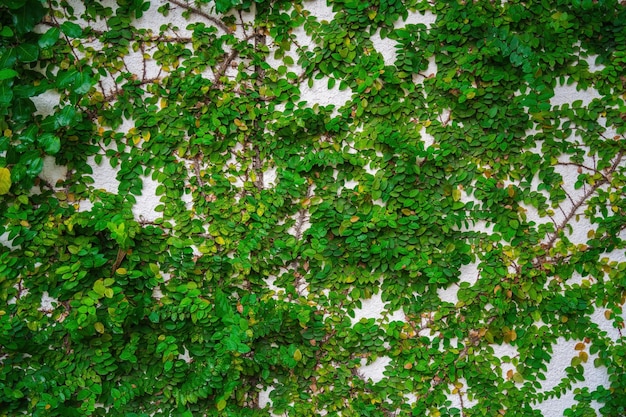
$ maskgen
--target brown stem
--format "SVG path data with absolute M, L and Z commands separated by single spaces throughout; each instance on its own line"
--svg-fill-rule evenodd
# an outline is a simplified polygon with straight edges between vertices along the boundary
M 557 225 L 556 229 L 546 244 L 548 247 L 552 247 L 556 241 L 560 233 L 569 223 L 576 214 L 578 210 L 600 187 L 608 182 L 611 174 L 618 168 L 623 156 L 623 152 L 619 152 L 615 160 L 603 178 L 592 185 L 572 207 L 563 220 Z
M 217 18 L 206 13 L 198 8 L 197 8 L 178 0 L 170 0 L 170 2 L 189 11 L 202 17 L 208 20 L 214 24 L 219 28 L 225 32 L 230 34 L 234 32 L 229 28 L 221 21 Z

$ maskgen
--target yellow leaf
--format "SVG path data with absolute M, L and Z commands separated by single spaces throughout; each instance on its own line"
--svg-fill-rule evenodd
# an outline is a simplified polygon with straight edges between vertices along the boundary
M 125 268 L 118 268 L 116 271 L 117 274 L 120 275 L 126 275 L 127 273 L 127 269 Z
M 513 329 L 511 329 L 511 330 L 504 333 L 503 336 L 504 341 L 508 343 L 516 340 L 517 336 L 516 331 Z
M 218 411 L 219 411 L 223 410 L 226 406 L 227 403 L 225 399 L 221 399 L 216 403 L 216 407 Z
M 226 243 L 224 239 L 220 236 L 219 236 L 215 238 L 215 242 L 219 244 L 220 245 L 224 245 Z
M 104 334 L 104 325 L 100 322 L 96 322 L 95 324 L 94 322 L 94 327 L 97 332 L 102 334 L 103 332 Z
M 10 189 L 11 185 L 11 176 L 10 171 L 6 168 L 0 168 L 0 195 L 3 195 L 8 193 Z
M 149 141 L 151 137 L 151 133 L 148 131 L 149 132 L 145 132 L 142 137 L 143 137 L 143 140 L 147 142 L 148 141 Z
M 512 198 L 515 196 L 515 190 L 512 185 L 509 185 L 507 190 L 508 194 L 509 197 Z
M 577 350 L 581 351 L 585 349 L 585 344 L 581 342 L 580 342 L 576 344 L 575 349 L 576 350 Z
M 587 352 L 582 351 L 580 352 L 579 353 L 579 357 L 583 363 L 586 363 L 588 360 L 589 356 Z
M 298 349 L 297 348 L 293 355 L 294 360 L 298 361 L 299 362 L 302 358 L 302 354 L 300 350 Z
M 354 223 L 360 220 L 361 219 L 357 216 L 353 216 L 350 218 L 350 222 L 353 223 Z
M 452 197 L 455 202 L 459 201 L 461 197 L 461 191 L 458 189 L 454 189 L 452 192 Z

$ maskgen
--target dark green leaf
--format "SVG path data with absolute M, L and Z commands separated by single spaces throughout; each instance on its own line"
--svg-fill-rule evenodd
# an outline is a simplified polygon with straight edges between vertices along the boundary
M 4 26 L 0 31 L 0 36 L 5 37 L 10 37 L 14 36 L 14 33 L 12 29 L 8 26 Z
M 25 63 L 35 62 L 39 56 L 39 49 L 37 45 L 31 44 L 21 44 L 15 48 L 17 59 Z
M 13 97 L 13 91 L 12 89 L 7 82 L 1 81 L 0 82 L 0 105 L 8 105 L 11 101 Z
M 60 139 L 56 136 L 51 133 L 45 133 L 39 137 L 38 141 L 39 143 L 47 154 L 52 155 L 56 154 L 60 150 L 61 144 Z
M 33 158 L 29 160 L 26 166 L 26 174 L 31 177 L 35 177 L 40 174 L 43 169 L 43 162 L 44 164 L 43 158 L 39 157 L 33 157 Z
M 28 121 L 32 119 L 33 114 L 36 110 L 34 103 L 28 98 L 21 98 L 17 99 L 12 107 L 13 118 L 18 122 L 23 123 Z
M 0 56 L 0 68 L 11 68 L 15 63 L 17 59 L 15 53 L 15 49 L 13 48 L 7 48 Z
M 18 72 L 12 69 L 6 68 L 0 70 L 0 81 L 13 78 L 18 75 Z
M 38 45 L 42 48 L 47 48 L 54 45 L 58 40 L 60 36 L 60 29 L 56 27 L 52 27 L 45 33 L 39 38 Z
M 67 22 L 62 23 L 60 27 L 61 31 L 66 35 L 71 38 L 77 38 L 81 36 L 82 34 L 82 28 L 77 24 L 73 22 L 65 21 Z
M 19 34 L 25 34 L 33 30 L 34 28 L 46 14 L 46 10 L 41 2 L 37 0 L 28 0 L 25 2 L 17 2 L 15 1 L 11 2 L 13 7 L 9 7 L 16 9 L 12 15 L 15 28 Z M 18 7 L 18 3 L 23 3 Z
M 66 105 L 60 112 L 55 115 L 55 124 L 60 127 L 69 126 L 73 122 L 76 115 L 76 110 L 72 107 Z

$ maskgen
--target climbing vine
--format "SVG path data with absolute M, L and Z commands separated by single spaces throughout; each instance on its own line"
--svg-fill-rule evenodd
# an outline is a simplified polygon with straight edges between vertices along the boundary
M 626 7 L 618 1 L 506 1 L 329 0 L 326 6 L 303 0 L 132 1 L 2 0 L 0 9 L 0 416 L 122 416 L 393 416 L 541 416 L 542 404 L 569 396 L 563 416 L 618 416 L 626 414 L 624 307 L 626 300 L 626 92 Z M 363 305 L 377 299 L 386 305 L 379 317 L 362 317 Z M 584 100 L 558 101 L 558 92 L 567 87 L 587 92 Z M 566 369 L 551 369 L 559 346 L 569 346 Z M 385 369 L 379 376 L 366 371 L 376 363 Z M 607 375 L 599 384 L 589 384 L 590 375 Z M 113 175 L 103 187 L 101 172 Z M 331 18 L 315 16 L 321 6 Z M 563 374 L 552 384 L 551 372 Z

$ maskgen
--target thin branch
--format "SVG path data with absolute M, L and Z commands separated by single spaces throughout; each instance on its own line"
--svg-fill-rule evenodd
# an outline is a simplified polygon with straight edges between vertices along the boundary
M 595 168 L 589 167 L 583 164 L 580 164 L 568 162 L 558 162 L 557 166 L 558 165 L 569 166 L 575 166 L 590 171 L 595 174 L 599 174 L 603 177 L 605 181 L 609 180 L 607 176 L 603 173 Z
M 220 84 L 220 78 L 224 75 L 226 71 L 233 61 L 235 59 L 239 56 L 240 51 L 234 48 L 223 62 L 219 69 L 215 73 L 215 84 L 218 85 Z M 252 34 L 245 37 L 242 41 L 248 41 L 254 38 L 256 38 L 256 34 Z
M 229 28 L 221 21 L 217 18 L 206 13 L 198 8 L 197 8 L 178 0 L 170 0 L 170 2 L 189 11 L 202 17 L 208 20 L 214 24 L 223 31 L 230 34 L 234 32 Z
M 118 96 L 124 93 L 124 87 L 129 84 L 125 84 L 125 85 L 118 87 L 111 91 L 106 95 L 104 97 L 103 101 L 108 102 L 109 102 L 113 100 Z M 132 86 L 141 86 L 152 83 L 156 82 L 160 78 L 148 78 L 150 79 L 145 79 L 138 82 L 133 83 Z
M 548 247 L 552 247 L 556 241 L 560 233 L 569 223 L 576 214 L 579 208 L 603 185 L 609 182 L 609 176 L 618 168 L 623 156 L 623 152 L 619 152 L 612 166 L 607 171 L 607 175 L 592 185 L 572 207 L 569 212 L 561 222 L 557 226 L 551 237 L 546 244 Z

